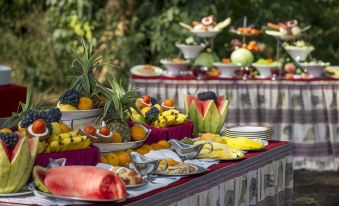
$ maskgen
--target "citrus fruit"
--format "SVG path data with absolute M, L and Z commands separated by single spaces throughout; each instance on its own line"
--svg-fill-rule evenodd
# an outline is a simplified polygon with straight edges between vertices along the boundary
M 117 132 L 115 132 L 112 137 L 112 142 L 115 143 L 122 143 L 123 140 L 121 135 Z
M 100 156 L 100 163 L 104 163 L 107 164 L 108 163 L 107 160 L 104 156 Z
M 119 151 L 115 153 L 118 155 L 119 157 L 119 155 L 127 153 L 126 151 Z
M 106 158 L 108 164 L 110 164 L 114 166 L 119 166 L 119 158 L 117 154 L 113 153 L 108 153 L 105 158 Z
M 0 133 L 12 133 L 12 130 L 8 128 L 4 128 L 0 130 Z
M 174 101 L 171 99 L 166 99 L 165 101 L 164 99 L 163 105 L 167 107 L 174 107 L 175 105 Z
M 170 143 L 169 145 L 168 141 L 164 140 L 160 140 L 157 144 L 158 144 L 164 149 L 166 149 L 170 148 Z
M 145 144 L 140 147 L 144 149 L 146 149 L 149 153 L 149 151 L 154 149 L 153 148 L 151 145 Z
M 159 145 L 160 144 L 155 143 L 153 144 L 151 144 L 151 145 L 154 150 L 159 150 L 163 148 Z
M 64 104 L 58 103 L 57 106 L 60 110 L 61 111 L 73 111 L 78 110 L 78 108 L 72 105 L 68 104 Z
M 120 166 L 125 166 L 131 162 L 131 159 L 128 153 L 126 152 L 118 155 L 119 159 L 119 162 Z
M 166 159 L 166 160 L 168 164 L 168 166 L 174 166 L 178 164 L 178 162 L 171 158 L 170 158 Z M 159 164 L 161 165 L 165 165 L 165 161 L 163 160 L 161 160 Z
M 61 133 L 68 133 L 69 132 L 69 128 L 68 127 L 64 122 L 60 122 L 59 124 Z
M 134 152 L 134 150 L 130 148 L 129 149 L 125 151 L 129 154 L 132 152 Z
M 146 135 L 146 132 L 142 126 L 138 125 L 135 125 L 131 127 L 131 136 L 132 140 L 136 141 L 140 141 L 145 139 Z
M 86 97 L 81 97 L 78 102 L 78 106 L 77 106 L 79 110 L 88 110 L 92 109 L 94 105 L 92 100 L 90 98 Z
M 142 155 L 146 154 L 149 152 L 147 150 L 141 147 L 139 148 L 135 151 Z

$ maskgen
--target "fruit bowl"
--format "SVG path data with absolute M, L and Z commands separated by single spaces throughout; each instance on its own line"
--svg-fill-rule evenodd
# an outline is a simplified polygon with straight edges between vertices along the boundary
M 200 45 L 192 45 L 180 44 L 176 44 L 176 46 L 180 49 L 184 56 L 184 58 L 189 59 L 195 59 L 198 55 L 205 47 L 206 46 Z
M 221 31 L 192 31 L 192 33 L 199 37 L 204 38 L 213 38 L 217 36 L 220 32 Z
M 61 120 L 64 121 L 80 120 L 83 119 L 95 117 L 99 116 L 99 114 L 104 110 L 101 108 L 98 109 L 84 110 L 65 111 L 62 111 L 62 115 Z
M 191 63 L 187 61 L 177 62 L 173 62 L 165 60 L 163 60 L 162 59 L 161 64 L 163 64 L 167 70 L 166 76 L 180 76 L 182 70 L 188 66 L 192 64 Z
M 275 68 L 280 67 L 280 64 L 276 63 L 270 64 L 263 64 L 253 63 L 252 65 L 259 70 L 260 73 L 260 77 L 264 78 L 269 77 L 273 76 L 272 75 L 272 74 L 271 70 Z
M 146 133 L 146 138 L 140 141 L 125 142 L 121 143 L 94 143 L 92 144 L 98 147 L 101 153 L 115 152 L 129 149 L 130 148 L 134 148 L 142 145 L 144 141 L 146 141 L 150 134 L 152 130 L 150 129 L 148 129 L 142 125 L 139 125 L 143 127 Z
M 221 72 L 220 77 L 226 77 L 230 78 L 234 76 L 234 72 L 239 69 L 241 68 L 241 64 L 237 64 L 233 63 L 226 64 L 219 62 L 217 62 L 213 64 L 215 66 L 219 68 Z
M 300 64 L 302 68 L 308 72 L 312 77 L 321 77 L 324 69 L 325 67 L 325 65 L 317 64 L 319 65 L 309 65 L 302 63 Z
M 313 50 L 313 48 L 305 48 L 289 47 L 284 47 L 284 48 L 291 57 L 296 61 L 305 61 L 308 56 Z

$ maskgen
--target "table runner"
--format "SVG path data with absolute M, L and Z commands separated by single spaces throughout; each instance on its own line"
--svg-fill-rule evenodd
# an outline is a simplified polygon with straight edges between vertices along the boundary
M 200 91 L 212 90 L 216 92 L 220 95 L 225 95 L 230 101 L 228 115 L 224 126 L 245 125 L 261 125 L 273 127 L 273 134 L 272 139 L 279 140 L 288 140 L 294 143 L 294 169 L 327 170 L 337 170 L 339 165 L 339 96 L 338 92 L 339 86 L 339 81 L 335 79 L 283 80 L 279 81 L 265 80 L 247 80 L 215 78 L 209 78 L 206 80 L 197 80 L 194 78 L 172 78 L 168 77 L 154 78 L 148 78 L 132 77 L 132 80 L 142 95 L 146 94 L 157 97 L 161 99 L 172 98 L 180 108 L 184 108 L 184 96 L 188 94 L 196 95 Z
M 292 146 L 289 142 L 274 141 L 270 141 L 269 145 L 263 151 L 247 153 L 245 160 L 231 161 L 227 161 L 210 167 L 209 171 L 203 174 L 184 178 L 165 187 L 157 189 L 137 197 L 129 199 L 125 202 L 113 205 L 179 205 L 239 205 L 243 204 L 250 205 L 270 205 L 274 204 L 287 205 L 291 205 L 293 188 L 293 170 L 291 154 L 292 152 Z M 22 199 L 16 198 L 16 202 L 24 203 Z

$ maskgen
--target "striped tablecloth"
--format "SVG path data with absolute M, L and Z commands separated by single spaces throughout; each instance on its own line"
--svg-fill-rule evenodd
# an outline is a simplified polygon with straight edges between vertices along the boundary
M 262 125 L 272 127 L 274 132 L 272 138 L 276 140 L 288 140 L 293 142 L 294 152 L 294 169 L 328 170 L 337 170 L 339 165 L 339 81 L 334 79 L 292 80 L 283 80 L 277 81 L 267 80 L 251 80 L 212 78 L 201 80 L 197 80 L 192 77 L 185 77 L 173 78 L 169 77 L 147 78 L 133 76 L 132 80 L 139 90 L 141 94 L 146 94 L 160 98 L 160 99 L 171 98 L 175 101 L 179 108 L 184 108 L 184 97 L 188 94 L 195 95 L 200 91 L 212 90 L 216 92 L 220 95 L 225 95 L 230 101 L 228 116 L 224 126 L 245 125 Z
M 212 206 L 255 205 L 292 205 L 293 183 L 292 143 L 281 141 L 270 141 L 268 146 L 263 151 L 247 153 L 244 160 L 222 162 L 216 165 L 211 166 L 207 172 L 203 174 L 189 177 L 185 177 L 165 187 L 157 189 L 136 197 L 128 199 L 124 202 L 120 203 L 116 203 L 113 205 L 120 205 L 141 206 L 145 205 L 160 206 L 170 205 L 173 206 L 182 206 L 186 205 L 203 206 L 208 205 Z M 11 203 L 24 205 L 29 198 L 28 199 L 20 198 L 11 199 Z M 0 197 L 0 205 L 6 205 L 6 203 Z M 41 198 L 41 205 L 43 205 L 44 200 Z M 38 201 L 36 196 L 34 201 Z

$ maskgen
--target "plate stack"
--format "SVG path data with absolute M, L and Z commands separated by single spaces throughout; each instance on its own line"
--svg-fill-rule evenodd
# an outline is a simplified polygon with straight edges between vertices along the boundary
M 6 85 L 10 84 L 11 78 L 11 68 L 10 68 L 6 66 L 0 65 L 0 85 Z
M 245 137 L 255 139 L 259 138 L 262 139 L 267 140 L 271 137 L 272 133 L 272 132 L 271 128 L 267 127 L 257 126 L 233 126 L 235 127 L 230 127 L 225 129 L 224 134 L 226 136 L 235 138 L 236 137 Z

